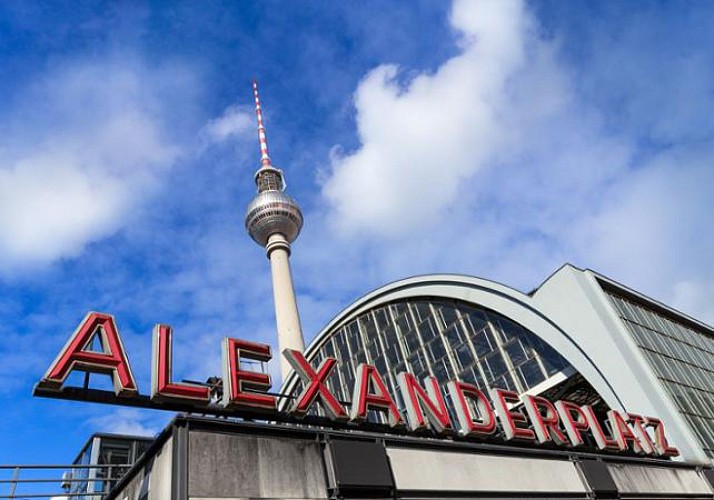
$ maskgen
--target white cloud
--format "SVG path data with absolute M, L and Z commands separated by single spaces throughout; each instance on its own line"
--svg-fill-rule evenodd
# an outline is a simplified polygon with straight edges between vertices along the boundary
M 697 73 L 694 56 L 662 62 L 641 39 L 658 39 L 658 27 L 632 38 L 626 47 L 595 43 L 597 53 L 583 90 L 575 79 L 578 69 L 567 65 L 559 50 L 558 39 L 544 39 L 530 10 L 521 2 L 474 2 L 454 1 L 451 19 L 461 51 L 431 73 L 414 74 L 391 65 L 379 66 L 363 78 L 354 95 L 359 148 L 343 154 L 337 147 L 322 186 L 326 218 L 337 234 L 329 253 L 339 256 L 336 269 L 348 262 L 361 267 L 372 285 L 407 275 L 429 272 L 459 272 L 476 274 L 528 290 L 565 261 L 590 267 L 698 316 L 712 318 L 703 294 L 714 285 L 714 268 L 710 263 L 714 242 L 710 226 L 712 148 L 700 145 L 712 132 L 703 112 L 696 111 L 696 120 L 672 119 L 671 106 L 690 117 L 707 99 L 708 70 Z M 661 86 L 652 86 L 653 65 L 673 74 L 670 63 L 685 77 L 666 78 Z M 647 150 L 648 132 L 670 140 L 665 150 Z M 309 268 L 324 270 L 329 260 L 320 252 L 307 256 Z M 633 81 L 611 80 L 620 73 L 613 61 L 628 61 L 622 69 Z M 628 112 L 614 127 L 612 121 L 621 108 Z M 665 108 L 650 103 L 668 102 Z
M 498 115 L 508 97 L 507 80 L 524 62 L 523 32 L 527 18 L 518 2 L 462 2 L 455 5 L 451 21 L 461 36 L 462 53 L 446 62 L 433 74 L 418 75 L 405 85 L 398 83 L 398 68 L 389 65 L 376 68 L 361 82 L 355 96 L 358 132 L 362 145 L 355 153 L 335 157 L 332 174 L 324 185 L 323 192 L 332 205 L 342 228 L 365 229 L 385 235 L 400 235 L 418 225 L 435 221 L 458 195 L 460 183 L 483 167 L 503 145 L 503 124 Z
M 247 108 L 239 106 L 230 106 L 224 111 L 223 115 L 207 123 L 202 132 L 209 142 L 219 143 L 225 141 L 230 138 L 240 137 L 250 131 L 256 130 L 255 134 L 257 134 L 257 126 L 253 115 Z
M 88 419 L 87 423 L 92 432 L 108 432 L 125 435 L 151 437 L 161 430 L 165 423 L 166 417 L 161 418 L 157 412 L 149 412 L 131 408 L 118 408 L 102 415 L 93 417 Z
M 710 231 L 712 203 L 707 187 L 714 184 L 714 172 L 711 168 L 714 151 L 691 150 L 680 147 L 661 154 L 637 170 L 624 177 L 607 193 L 608 205 L 590 219 L 583 220 L 581 226 L 570 234 L 573 241 L 587 252 L 599 266 L 617 274 L 621 281 L 645 287 L 667 303 L 696 315 L 703 320 L 714 324 L 714 311 L 711 305 L 711 292 L 714 288 L 714 268 L 711 264 L 711 257 L 714 253 L 714 234 Z
M 179 75 L 149 70 L 139 65 L 107 63 L 72 63 L 48 73 L 16 100 L 21 103 L 4 119 L 10 122 L 11 133 L 5 137 L 0 165 L 0 271 L 19 266 L 43 264 L 59 258 L 77 255 L 88 243 L 104 237 L 121 228 L 133 207 L 143 202 L 146 195 L 182 152 L 164 125 L 168 114 L 157 91 L 159 86 L 166 92 L 167 80 Z

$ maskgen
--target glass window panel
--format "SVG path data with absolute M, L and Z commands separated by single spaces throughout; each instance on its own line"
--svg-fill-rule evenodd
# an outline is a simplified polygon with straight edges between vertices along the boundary
M 335 357 L 335 352 L 332 339 L 327 342 L 326 343 L 324 349 L 323 347 L 323 352 L 325 357 Z
M 445 331 L 443 335 L 447 340 L 450 346 L 455 346 L 460 344 L 464 341 L 461 333 L 459 324 L 454 324 Z
M 474 384 L 483 390 L 485 388 L 485 384 L 482 376 L 480 371 L 477 366 L 474 366 L 462 372 L 460 375 L 466 377 L 461 380 Z
M 388 327 L 390 323 L 388 315 L 386 309 L 377 309 L 374 313 L 375 320 L 377 325 L 378 331 L 384 331 Z
M 396 345 L 398 341 L 396 330 L 394 326 L 390 326 L 383 331 L 383 337 L 387 345 Z
M 376 367 L 379 374 L 385 377 L 388 371 L 386 361 L 384 356 L 380 356 L 376 358 L 374 362 L 374 366 Z
M 339 358 L 342 363 L 349 361 L 350 357 L 349 349 L 348 348 L 347 343 L 343 337 L 340 337 L 341 341 L 337 343 L 338 347 L 339 354 Z
M 481 357 L 488 355 L 493 349 L 486 330 L 483 330 L 478 333 L 472 338 L 472 342 L 475 350 L 478 356 Z
M 436 337 L 438 333 L 433 324 L 433 319 L 428 319 L 419 325 L 418 329 L 420 333 L 422 340 L 425 344 Z
M 452 378 L 451 374 L 451 370 L 447 360 L 445 359 L 438 362 L 434 364 L 434 375 L 440 384 L 444 384 L 448 382 Z
M 413 374 L 418 374 L 423 373 L 426 369 L 426 365 L 422 352 L 418 351 L 409 357 L 409 362 L 412 368 Z
M 399 329 L 402 334 L 405 334 L 410 331 L 413 327 L 410 317 L 406 314 L 403 315 L 399 316 L 395 322 Z
M 539 366 L 535 359 L 528 360 L 518 368 L 521 374 L 521 378 L 526 388 L 531 388 L 545 380 L 545 376 Z
M 485 313 L 482 311 L 475 310 L 477 311 L 471 311 L 467 316 L 467 320 L 472 326 L 473 331 L 478 331 L 482 329 L 487 325 L 487 321 Z
M 440 338 L 435 338 L 427 347 L 427 352 L 429 352 L 431 360 L 435 362 L 442 358 L 446 355 L 446 349 L 443 342 Z
M 510 376 L 502 376 L 497 379 L 494 383 L 494 387 L 498 387 L 499 388 L 513 391 L 517 390 Z
M 457 347 L 455 354 L 458 361 L 461 367 L 465 368 L 473 364 L 475 360 L 468 344 L 464 343 Z
M 421 344 L 415 330 L 404 336 L 406 347 L 408 352 L 411 353 L 419 349 Z
M 403 303 L 399 302 L 397 303 L 396 303 L 391 306 L 395 314 L 395 316 L 402 316 L 408 313 L 408 307 L 406 303 Z
M 456 309 L 450 306 L 442 307 L 440 311 L 445 325 L 447 326 L 451 325 L 457 321 L 459 317 Z
M 705 352 L 702 348 L 711 346 L 714 341 L 710 331 L 696 329 L 696 327 L 685 326 L 671 317 L 666 317 L 658 311 L 647 307 L 643 304 L 635 304 L 610 293 L 613 304 L 617 306 L 623 320 L 623 324 L 632 335 L 645 357 L 684 416 L 690 423 L 702 442 L 704 449 L 714 449 L 714 430 L 709 416 L 714 410 L 714 373 L 708 369 L 714 366 L 714 358 L 710 352 Z
M 362 328 L 363 340 L 365 344 L 370 344 L 376 339 L 377 335 L 377 331 L 374 322 L 371 317 L 371 315 L 367 316 L 367 317 L 360 319 L 360 324 Z
M 388 348 L 386 354 L 387 354 L 387 358 L 392 366 L 396 366 L 398 364 L 402 361 L 402 356 L 400 350 L 395 348 Z
M 375 359 L 381 354 L 382 350 L 376 338 L 375 340 L 368 345 L 368 352 L 371 359 L 373 360 Z
M 352 322 L 348 327 L 348 332 L 347 339 L 352 355 L 358 351 L 362 348 L 360 338 L 359 330 L 356 322 Z
M 523 329 L 517 324 L 506 319 L 501 317 L 498 322 L 500 329 L 504 332 L 506 339 L 512 339 L 519 338 L 523 333 Z
M 428 303 L 422 302 L 415 302 L 414 305 L 414 310 L 420 322 L 430 318 L 431 314 L 430 308 Z
M 362 363 L 366 363 L 367 362 L 366 355 L 364 350 L 359 350 L 354 356 L 357 365 L 358 365 Z
M 560 371 L 564 369 L 567 365 L 567 361 L 555 351 L 549 347 L 540 352 L 540 358 L 548 373 L 549 376 Z
M 527 360 L 526 359 L 526 354 L 519 340 L 515 340 L 515 341 L 506 346 L 505 349 L 513 365 L 516 366 Z
M 498 352 L 483 360 L 488 363 L 491 373 L 494 378 L 498 377 L 502 375 L 508 371 L 507 365 L 503 358 L 499 352 Z

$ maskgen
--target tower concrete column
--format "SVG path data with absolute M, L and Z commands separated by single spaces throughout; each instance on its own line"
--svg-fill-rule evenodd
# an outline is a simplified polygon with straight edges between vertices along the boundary
M 292 349 L 304 352 L 304 343 L 294 288 L 289 260 L 290 250 L 290 244 L 282 234 L 277 233 L 270 236 L 266 248 L 266 252 L 271 264 L 271 271 L 275 311 L 278 334 L 278 341 L 280 354 L 285 349 Z M 281 376 L 284 381 L 292 369 L 289 363 L 281 354 Z

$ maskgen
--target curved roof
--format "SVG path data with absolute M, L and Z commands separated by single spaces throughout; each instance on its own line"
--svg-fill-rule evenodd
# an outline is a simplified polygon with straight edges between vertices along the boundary
M 605 375 L 598 367 L 574 338 L 541 311 L 532 297 L 512 288 L 492 281 L 468 276 L 451 274 L 436 274 L 413 277 L 390 283 L 363 296 L 342 311 L 323 328 L 306 349 L 306 356 L 309 360 L 340 328 L 367 311 L 395 301 L 428 297 L 460 300 L 492 310 L 519 324 L 546 342 L 570 363 L 593 387 L 610 407 L 616 409 L 623 409 L 624 405 Z M 283 385 L 282 392 L 288 393 L 292 391 L 297 380 L 294 372 Z

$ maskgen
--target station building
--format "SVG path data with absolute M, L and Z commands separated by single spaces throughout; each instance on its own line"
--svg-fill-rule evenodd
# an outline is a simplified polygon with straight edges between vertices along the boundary
M 709 326 L 595 272 L 564 265 L 529 295 L 487 280 L 457 275 L 434 275 L 411 278 L 393 283 L 364 296 L 338 315 L 315 339 L 307 350 L 307 358 L 317 364 L 327 356 L 336 357 L 340 363 L 330 382 L 332 390 L 347 402 L 357 366 L 362 362 L 375 365 L 399 399 L 396 374 L 406 370 L 420 379 L 431 374 L 443 384 L 454 378 L 485 388 L 496 387 L 592 405 L 601 410 L 614 409 L 660 416 L 670 427 L 668 431 L 685 461 L 706 464 L 714 458 L 714 330 Z M 297 377 L 292 374 L 283 390 L 296 393 Z
M 681 455 L 671 460 L 597 452 L 594 448 L 572 450 L 505 444 L 501 436 L 479 442 L 458 439 L 387 432 L 381 414 L 372 411 L 367 430 L 185 416 L 176 418 L 107 498 L 121 500 L 165 498 L 188 499 L 287 498 L 531 498 L 714 499 L 714 471 L 712 467 L 712 368 L 714 364 L 714 332 L 708 326 L 597 273 L 565 265 L 529 295 L 487 280 L 457 275 L 429 275 L 401 280 L 369 293 L 341 312 L 317 335 L 304 353 L 315 367 L 327 356 L 340 360 L 328 383 L 335 396 L 348 405 L 360 362 L 376 366 L 402 411 L 404 407 L 395 374 L 403 370 L 420 378 L 431 376 L 443 384 L 455 378 L 485 389 L 495 387 L 591 405 L 599 412 L 615 409 L 659 416 L 667 425 L 667 433 Z M 287 378 L 281 391 L 288 402 L 298 395 L 301 384 L 295 373 Z

